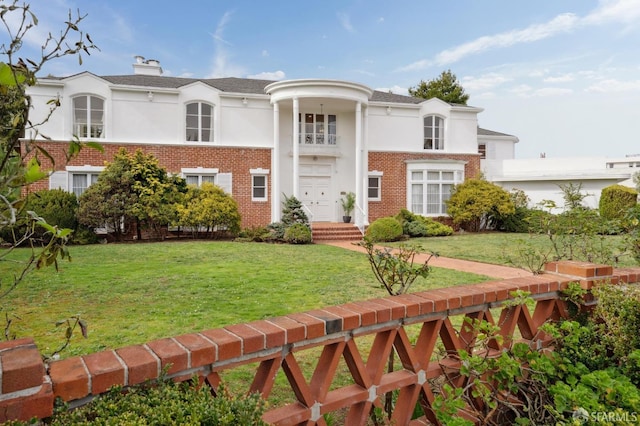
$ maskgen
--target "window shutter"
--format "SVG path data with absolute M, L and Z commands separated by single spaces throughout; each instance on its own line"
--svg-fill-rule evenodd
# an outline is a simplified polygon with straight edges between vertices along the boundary
M 49 189 L 62 189 L 68 191 L 68 173 L 65 171 L 58 171 L 52 173 L 49 177 Z
M 232 195 L 232 173 L 219 173 L 216 175 L 217 185 L 220 187 L 227 193 Z

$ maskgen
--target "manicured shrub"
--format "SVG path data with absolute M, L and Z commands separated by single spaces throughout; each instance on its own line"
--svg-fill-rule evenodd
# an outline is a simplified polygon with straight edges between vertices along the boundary
M 385 217 L 375 220 L 367 229 L 366 236 L 373 242 L 395 241 L 401 238 L 403 234 L 402 224 L 392 217 Z
M 599 204 L 599 208 L 600 216 L 608 220 L 619 220 L 623 219 L 629 209 L 637 204 L 638 193 L 636 190 L 620 185 L 612 185 L 602 189 Z
M 454 224 L 459 225 L 466 231 L 476 232 L 495 227 L 496 218 L 513 213 L 515 209 L 515 205 L 508 192 L 497 185 L 482 179 L 469 179 L 464 182 L 455 186 L 451 192 L 451 196 L 447 202 L 447 212 L 452 219 Z
M 243 241 L 262 242 L 270 240 L 271 231 L 266 227 L 257 226 L 253 227 L 246 228 L 241 231 L 235 241 Z
M 239 211 L 237 202 L 221 188 L 208 182 L 204 182 L 201 187 L 190 186 L 187 191 L 184 197 L 183 203 L 177 205 L 178 218 L 178 225 L 187 227 L 191 229 L 194 236 L 203 230 L 207 231 L 213 236 L 215 232 L 233 236 L 237 235 L 240 229 L 241 217 Z
M 119 388 L 114 388 L 110 392 L 82 407 L 68 412 L 64 406 L 58 410 L 51 419 L 50 425 L 133 424 L 140 425 L 215 425 L 223 426 L 250 425 L 267 425 L 260 419 L 266 405 L 257 393 L 240 399 L 228 395 L 224 388 L 219 389 L 219 397 L 213 397 L 209 389 L 205 386 L 198 388 L 194 382 L 176 384 L 171 381 L 163 381 L 157 384 L 131 387 L 125 393 Z
M 402 209 L 394 218 L 401 224 L 403 229 L 403 233 L 411 237 L 421 237 L 444 236 L 453 234 L 453 229 L 449 226 L 440 223 L 430 218 L 415 214 L 406 209 Z
M 309 244 L 312 240 L 312 235 L 311 231 L 307 225 L 301 224 L 294 224 L 286 228 L 283 237 L 284 241 L 290 244 Z
M 444 236 L 448 236 L 453 234 L 453 230 L 450 226 L 428 218 L 421 218 L 425 223 L 427 230 L 427 237 Z

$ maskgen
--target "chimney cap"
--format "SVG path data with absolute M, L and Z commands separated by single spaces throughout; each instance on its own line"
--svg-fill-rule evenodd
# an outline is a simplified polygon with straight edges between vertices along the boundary
M 139 55 L 135 55 L 134 58 L 136 61 L 136 63 L 140 64 L 144 63 L 145 59 L 143 56 Z

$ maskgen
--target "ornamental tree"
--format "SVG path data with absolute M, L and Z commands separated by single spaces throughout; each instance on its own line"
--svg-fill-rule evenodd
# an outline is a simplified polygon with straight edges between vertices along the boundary
M 461 84 L 458 81 L 456 75 L 451 72 L 451 70 L 447 70 L 442 72 L 439 77 L 430 80 L 426 82 L 422 80 L 417 86 L 408 88 L 408 91 L 411 96 L 427 99 L 434 98 L 438 98 L 448 103 L 459 104 L 466 105 L 469 98 Z

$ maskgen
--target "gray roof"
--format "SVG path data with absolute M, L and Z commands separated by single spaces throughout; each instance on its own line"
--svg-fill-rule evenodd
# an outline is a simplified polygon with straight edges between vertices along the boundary
M 219 90 L 223 92 L 246 94 L 255 94 L 264 95 L 266 86 L 277 81 L 230 77 L 205 79 L 201 78 L 189 78 L 166 76 L 136 74 L 124 75 L 96 76 L 116 85 L 133 86 L 152 88 L 175 89 L 197 82 L 201 82 Z M 425 101 L 425 99 L 409 96 L 374 90 L 371 99 L 374 102 L 417 104 Z M 48 79 L 61 80 L 67 77 L 53 77 L 49 76 Z
M 479 126 L 477 129 L 477 133 L 478 135 L 487 136 L 498 136 L 511 137 L 515 137 L 515 136 L 508 134 L 481 128 Z
M 197 82 L 201 82 L 219 90 L 223 92 L 247 94 L 265 94 L 265 87 L 276 81 L 231 77 L 206 79 L 198 78 L 187 78 L 179 77 L 134 74 L 130 75 L 121 75 L 97 76 L 115 85 L 135 86 L 153 88 L 176 89 Z M 424 101 L 424 99 L 380 91 L 374 91 L 371 100 L 375 102 L 401 103 L 418 104 Z M 46 77 L 52 79 L 63 79 L 58 77 Z

